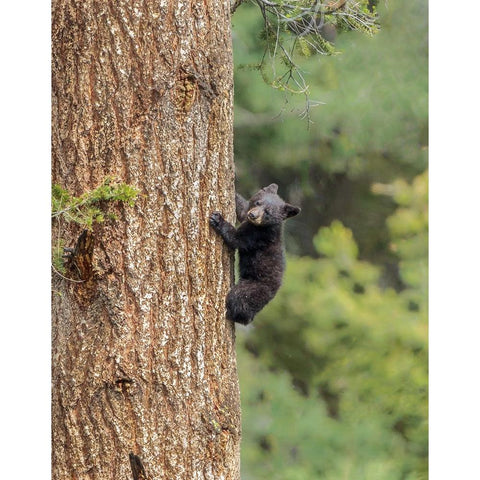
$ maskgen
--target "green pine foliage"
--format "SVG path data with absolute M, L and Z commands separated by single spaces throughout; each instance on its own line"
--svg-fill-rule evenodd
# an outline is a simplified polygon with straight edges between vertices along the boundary
M 262 78 L 269 86 L 284 92 L 308 94 L 308 85 L 306 81 L 302 64 L 302 57 L 309 57 L 313 55 L 332 55 L 338 51 L 325 33 L 324 28 L 332 28 L 338 31 L 353 30 L 372 35 L 378 31 L 375 3 L 368 0 L 327 2 L 298 1 L 292 2 L 283 0 L 273 1 L 258 0 L 244 6 L 235 13 L 234 17 L 248 15 L 254 20 L 261 18 L 261 28 L 256 30 L 255 38 L 263 50 L 256 60 L 260 59 Z
M 100 186 L 91 191 L 85 193 L 78 197 L 74 196 L 57 184 L 53 185 L 52 190 L 52 218 L 57 219 L 61 218 L 67 222 L 73 222 L 78 224 L 87 229 L 92 229 L 93 223 L 102 223 L 105 219 L 105 207 L 108 202 L 121 202 L 132 207 L 139 192 L 137 189 L 125 183 L 116 183 L 108 176 Z M 111 219 L 115 219 L 114 215 L 109 215 Z

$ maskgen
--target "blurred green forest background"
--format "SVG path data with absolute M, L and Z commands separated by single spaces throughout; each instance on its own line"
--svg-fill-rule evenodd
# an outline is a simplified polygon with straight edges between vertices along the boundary
M 257 5 L 246 2 L 233 15 L 235 71 L 235 160 L 238 191 L 246 196 L 275 181 L 283 199 L 302 207 L 302 213 L 286 223 L 287 269 L 283 285 L 275 300 L 258 315 L 251 327 L 238 329 L 238 356 L 243 415 L 242 480 L 303 480 L 307 479 L 408 480 L 427 478 L 427 382 L 428 181 L 427 166 L 428 122 L 428 16 L 426 0 L 391 0 L 378 3 L 380 30 L 373 38 L 356 32 L 343 32 L 335 37 L 335 48 L 343 53 L 332 56 L 309 55 L 300 62 L 310 87 L 309 98 L 323 103 L 310 110 L 310 121 L 299 116 L 305 105 L 304 95 L 289 95 L 266 84 L 259 72 L 247 66 L 258 63 L 263 55 L 262 18 Z

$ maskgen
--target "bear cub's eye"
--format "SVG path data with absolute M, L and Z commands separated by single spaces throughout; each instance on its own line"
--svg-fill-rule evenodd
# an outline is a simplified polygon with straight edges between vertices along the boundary
M 261 202 L 257 200 L 255 203 L 255 206 L 260 206 L 261 204 Z

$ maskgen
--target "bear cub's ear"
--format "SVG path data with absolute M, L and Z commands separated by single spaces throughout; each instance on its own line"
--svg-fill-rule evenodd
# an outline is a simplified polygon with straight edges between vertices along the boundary
M 300 213 L 301 209 L 300 208 L 287 203 L 285 203 L 284 208 L 283 206 L 285 218 L 289 218 L 295 216 Z
M 278 189 L 278 185 L 274 183 L 273 183 L 268 186 L 263 188 L 262 190 L 267 193 L 276 194 L 277 194 Z

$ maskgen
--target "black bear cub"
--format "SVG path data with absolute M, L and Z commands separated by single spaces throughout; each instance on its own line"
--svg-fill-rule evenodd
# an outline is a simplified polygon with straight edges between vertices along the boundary
M 210 224 L 222 237 L 225 242 L 230 248 L 239 250 L 239 263 L 240 277 L 239 281 L 228 294 L 226 300 L 227 318 L 231 320 L 245 325 L 251 322 L 256 314 L 273 298 L 281 285 L 285 264 L 282 241 L 283 221 L 299 213 L 301 209 L 284 202 L 277 194 L 278 185 L 272 184 L 259 191 L 248 201 L 236 193 L 236 213 L 238 221 L 243 222 L 237 229 L 225 220 L 220 212 L 213 212 L 210 216 Z

